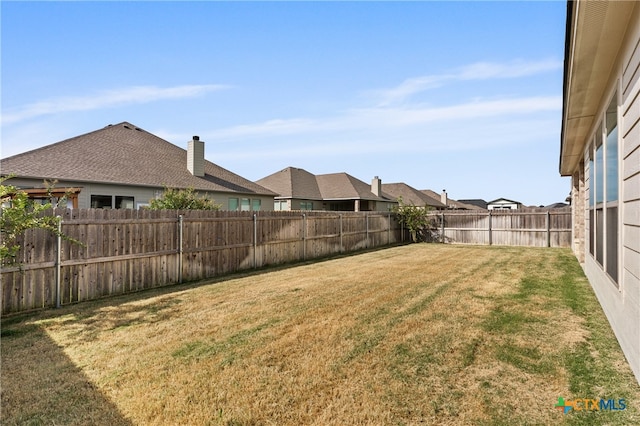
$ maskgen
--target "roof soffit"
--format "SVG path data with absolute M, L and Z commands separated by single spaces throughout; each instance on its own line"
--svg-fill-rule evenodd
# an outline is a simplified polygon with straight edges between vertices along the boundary
M 570 175 L 582 157 L 582 153 L 589 133 L 597 120 L 596 116 L 601 106 L 603 96 L 609 82 L 611 72 L 615 64 L 635 2 L 612 2 L 578 1 L 573 3 L 573 15 L 569 30 L 570 43 L 567 58 L 568 64 L 565 74 L 566 85 L 564 97 L 564 112 L 563 123 L 564 131 L 561 149 L 560 164 L 560 174 Z

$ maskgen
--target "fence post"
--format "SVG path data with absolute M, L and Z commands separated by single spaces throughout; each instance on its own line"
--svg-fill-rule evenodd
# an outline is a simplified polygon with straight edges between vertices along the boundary
M 390 239 L 391 237 L 391 213 L 389 213 L 388 216 L 388 224 L 387 241 L 387 245 L 390 245 L 391 243 Z
M 546 223 L 547 243 L 547 247 L 551 247 L 551 243 L 550 226 L 550 211 L 547 210 L 546 215 Z
M 344 252 L 343 235 L 343 215 L 341 214 L 339 214 L 339 223 L 340 243 L 340 251 L 341 253 Z
M 183 215 L 178 215 L 178 222 L 179 228 L 178 237 L 179 241 L 178 242 L 179 247 L 178 266 L 178 282 L 181 283 L 183 282 L 183 223 L 184 223 L 183 219 Z
M 303 260 L 306 260 L 306 214 L 303 214 L 302 217 L 303 219 L 302 224 L 303 228 L 302 230 L 303 250 Z
M 254 213 L 253 216 L 253 269 L 257 268 L 257 214 Z
M 365 225 L 366 229 L 365 242 L 365 247 L 368 248 L 370 247 L 369 236 L 369 217 L 368 213 L 365 212 Z
M 62 238 L 62 220 L 61 216 L 57 216 L 57 233 L 56 254 L 55 267 L 56 265 L 55 273 L 56 295 L 56 308 L 61 308 L 61 260 Z
M 492 214 L 491 210 L 489 210 L 488 215 L 488 234 L 489 244 L 491 247 L 492 243 Z
M 441 217 L 442 224 L 441 227 L 441 243 L 445 244 L 445 215 L 443 210 Z

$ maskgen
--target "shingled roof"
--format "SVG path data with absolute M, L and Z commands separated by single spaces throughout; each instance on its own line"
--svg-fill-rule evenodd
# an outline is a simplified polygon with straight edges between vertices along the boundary
M 273 192 L 255 183 L 206 160 L 204 166 L 205 177 L 196 177 L 187 170 L 187 151 L 128 122 L 124 122 L 95 131 L 0 160 L 0 169 L 3 176 L 12 175 L 19 177 L 43 179 L 56 179 L 62 181 L 88 182 L 153 187 L 193 188 L 200 191 L 221 192 L 232 192 L 275 196 Z
M 404 204 L 408 204 L 420 207 L 427 206 L 442 209 L 447 207 L 441 201 L 414 188 L 405 183 L 391 183 L 382 185 L 384 191 L 394 197 L 396 200 L 401 197 Z
M 392 197 L 385 197 L 385 194 L 378 196 L 373 193 L 370 185 L 346 173 L 341 173 L 325 174 L 316 176 L 323 199 L 328 200 L 355 199 L 382 201 L 390 201 Z
M 316 176 L 303 169 L 292 167 L 288 167 L 280 171 L 259 180 L 256 183 L 269 189 L 276 193 L 282 198 L 298 198 L 310 200 L 322 200 L 322 195 L 318 186 Z
M 277 193 L 280 198 L 294 198 L 312 200 L 346 200 L 353 199 L 383 201 L 389 201 L 393 198 L 385 195 L 378 196 L 373 193 L 370 185 L 346 173 L 338 173 L 315 175 L 303 169 L 288 167 L 282 170 L 257 181 L 257 183 Z
M 468 200 L 455 200 L 450 198 L 446 201 L 448 201 L 448 208 L 453 209 L 474 210 L 483 209 L 483 207 L 469 203 Z M 421 190 L 421 192 L 435 199 L 440 199 L 441 195 L 432 190 Z M 486 210 L 486 203 L 484 208 Z

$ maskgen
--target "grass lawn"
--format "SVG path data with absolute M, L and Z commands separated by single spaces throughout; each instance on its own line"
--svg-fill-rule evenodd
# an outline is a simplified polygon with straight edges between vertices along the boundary
M 293 267 L 231 277 L 194 286 L 182 286 L 3 319 L 1 346 L 2 424 L 312 425 L 411 425 L 640 424 L 640 387 L 634 379 L 602 311 L 573 255 L 567 249 L 550 249 L 414 244 Z M 554 407 L 559 398 L 625 399 L 625 411 L 588 410 L 564 412 Z

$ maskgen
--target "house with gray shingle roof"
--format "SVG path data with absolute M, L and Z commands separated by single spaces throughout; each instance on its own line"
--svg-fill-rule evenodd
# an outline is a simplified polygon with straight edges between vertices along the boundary
M 260 179 L 256 183 L 276 193 L 274 204 L 274 210 L 316 210 L 339 211 L 389 211 L 395 204 L 393 197 L 383 193 L 380 179 L 375 177 L 370 185 L 346 173 L 338 173 L 315 175 L 303 169 L 288 167 L 282 170 Z
M 469 202 L 472 200 L 455 200 L 448 197 L 446 190 L 443 190 L 441 194 L 439 194 L 432 190 L 421 190 L 421 192 L 435 199 L 440 199 L 442 204 L 446 205 L 446 208 L 452 210 L 473 210 L 486 209 L 486 202 L 485 202 L 485 207 Z
M 384 192 L 392 196 L 397 201 L 400 197 L 404 204 L 413 205 L 419 207 L 427 206 L 428 208 L 440 210 L 448 208 L 440 200 L 426 194 L 425 193 L 414 188 L 405 183 L 392 183 L 390 184 L 383 184 L 382 187 Z
M 165 187 L 185 189 L 192 188 L 198 192 L 211 198 L 225 210 L 272 210 L 275 193 L 255 183 L 204 159 L 204 143 L 196 136 L 188 142 L 187 151 L 128 122 L 124 122 L 0 160 L 0 176 L 15 176 L 6 182 L 23 189 L 44 188 L 44 180 L 57 180 L 56 187 L 73 187 L 77 192 L 78 208 L 137 208 L 145 206 L 154 198 L 161 195 Z
M 501 198 L 487 202 L 487 210 L 516 210 L 521 208 L 524 206 L 520 202 L 504 198 Z
M 484 199 L 460 199 L 462 200 L 458 200 L 458 201 L 467 205 L 474 206 L 476 207 L 474 208 L 480 209 L 487 210 L 488 204 Z
M 277 194 L 274 200 L 274 210 L 321 210 L 323 200 L 316 176 L 303 169 L 291 167 L 289 167 L 259 180 L 256 183 L 269 189 Z

